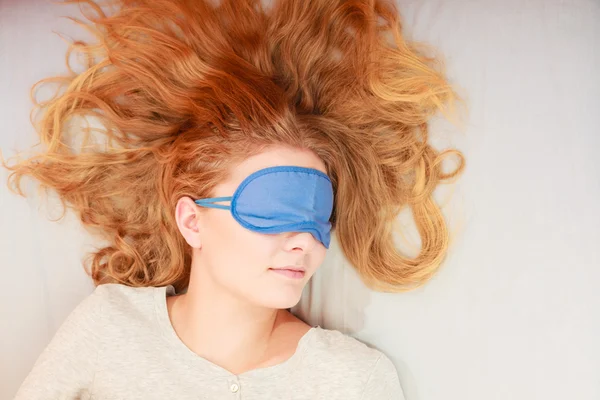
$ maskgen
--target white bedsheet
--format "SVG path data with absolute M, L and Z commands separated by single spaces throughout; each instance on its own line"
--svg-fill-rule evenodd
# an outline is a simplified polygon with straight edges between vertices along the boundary
M 489 0 L 471 1 L 413 0 L 398 2 L 411 36 L 437 46 L 446 56 L 449 75 L 459 87 L 471 110 L 463 132 L 439 121 L 431 128 L 440 147 L 455 145 L 467 155 L 467 170 L 454 188 L 440 187 L 436 195 L 445 206 L 454 236 L 453 247 L 440 273 L 424 288 L 405 294 L 376 294 L 365 289 L 333 243 L 325 264 L 313 279 L 296 311 L 314 324 L 342 330 L 386 352 L 397 365 L 407 400 L 600 400 L 600 320 L 600 231 L 600 162 L 597 155 L 600 144 L 600 2 L 592 0 Z M 45 345 L 73 307 L 93 289 L 80 267 L 80 261 L 92 242 L 71 215 L 61 223 L 49 222 L 36 196 L 25 200 L 8 192 L 3 182 L 0 188 L 0 267 L 5 284 L 0 303 L 0 399 L 10 399 Z M 81 32 L 58 17 L 66 12 L 43 1 L 0 1 L 0 147 L 6 156 L 35 142 L 29 122 L 29 88 L 36 79 L 64 71 L 63 54 L 66 45 L 50 31 Z M 0 177 L 5 183 L 6 173 L 2 169 Z M 406 235 L 415 242 L 415 232 Z

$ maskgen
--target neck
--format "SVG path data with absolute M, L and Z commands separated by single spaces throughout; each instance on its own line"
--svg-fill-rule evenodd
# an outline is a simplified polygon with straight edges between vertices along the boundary
M 273 358 L 273 346 L 270 346 L 276 333 L 294 317 L 287 311 L 262 307 L 248 303 L 227 290 L 217 285 L 207 276 L 201 276 L 200 268 L 192 268 L 192 275 L 187 293 L 167 299 L 170 315 L 173 326 L 181 340 L 193 351 L 200 356 L 236 374 L 255 368 Z

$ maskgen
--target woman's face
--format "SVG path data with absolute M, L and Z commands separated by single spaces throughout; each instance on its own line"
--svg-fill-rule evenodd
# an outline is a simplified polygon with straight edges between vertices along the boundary
M 243 227 L 234 219 L 229 210 L 210 208 L 198 209 L 196 221 L 197 234 L 200 244 L 199 248 L 189 241 L 193 248 L 193 268 L 201 271 L 192 271 L 192 277 L 210 281 L 200 284 L 213 284 L 244 300 L 260 306 L 280 309 L 289 308 L 297 304 L 301 296 L 303 288 L 324 260 L 327 248 L 309 232 L 287 232 L 276 234 L 265 234 L 252 231 Z M 320 158 L 310 151 L 280 146 L 272 146 L 265 151 L 247 159 L 232 171 L 231 178 L 214 188 L 213 197 L 232 196 L 239 185 L 249 175 L 264 168 L 285 165 L 313 168 L 326 173 L 325 165 Z M 304 274 L 299 277 L 289 272 L 273 270 L 287 266 L 304 269 Z M 229 205 L 228 201 L 215 204 Z

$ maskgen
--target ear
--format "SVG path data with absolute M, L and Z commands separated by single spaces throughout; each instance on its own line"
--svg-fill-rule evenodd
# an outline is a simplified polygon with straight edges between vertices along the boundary
M 188 244 L 193 248 L 201 248 L 201 242 L 199 226 L 199 221 L 200 213 L 198 209 L 199 208 L 190 197 L 184 196 L 178 200 L 175 211 L 175 216 L 178 228 L 180 232 Z

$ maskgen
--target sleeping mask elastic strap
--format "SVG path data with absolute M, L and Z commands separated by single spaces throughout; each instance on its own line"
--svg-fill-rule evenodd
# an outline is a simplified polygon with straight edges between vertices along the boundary
M 329 220 L 333 209 L 333 190 L 330 178 L 324 173 L 316 169 L 294 166 L 276 166 L 260 170 L 248 176 L 239 186 L 232 197 L 222 197 L 199 199 L 194 201 L 198 206 L 225 209 L 230 209 L 232 215 L 243 227 L 259 233 L 272 234 L 292 231 L 297 232 L 309 232 L 327 248 L 329 248 L 331 224 Z M 231 201 L 231 206 L 211 204 L 220 201 Z

